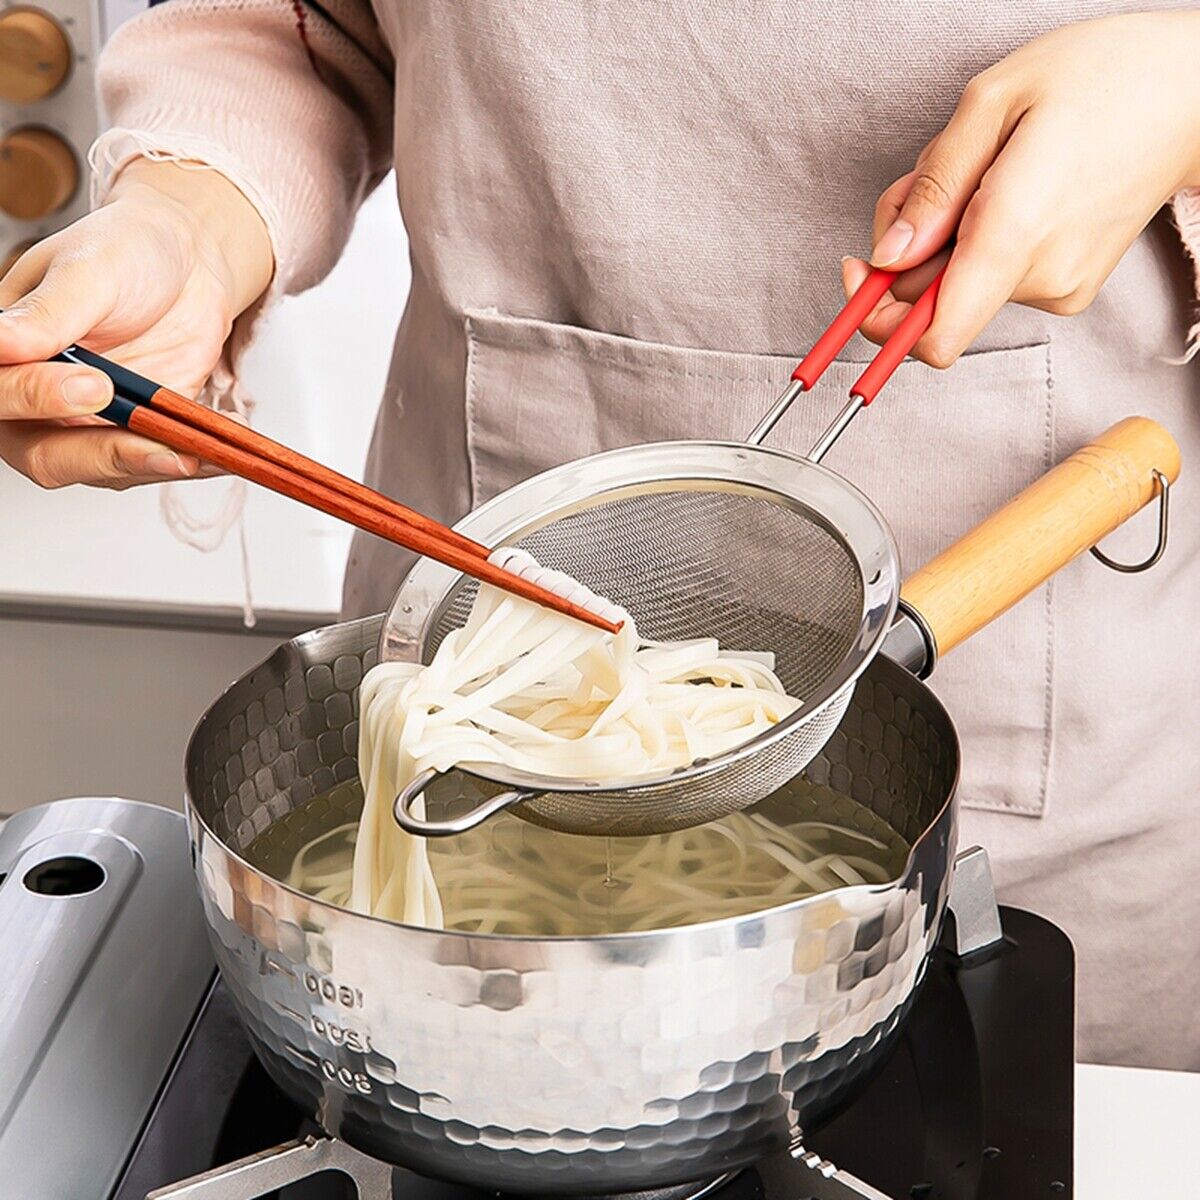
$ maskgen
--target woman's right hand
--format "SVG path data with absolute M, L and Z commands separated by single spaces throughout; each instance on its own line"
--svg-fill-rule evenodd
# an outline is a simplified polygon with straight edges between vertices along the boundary
M 105 205 L 26 251 L 0 283 L 0 459 L 48 489 L 76 482 L 114 488 L 197 475 L 198 461 L 94 417 L 112 399 L 112 383 L 98 371 L 44 360 L 77 342 L 185 395 L 196 396 L 217 363 L 233 322 L 269 285 L 273 266 L 269 237 L 257 211 L 236 187 L 217 172 L 137 159 L 120 173 Z

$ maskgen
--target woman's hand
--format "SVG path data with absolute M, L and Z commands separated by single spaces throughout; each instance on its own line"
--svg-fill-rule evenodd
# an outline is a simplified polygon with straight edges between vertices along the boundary
M 883 192 L 876 209 L 871 264 L 907 272 L 864 324 L 863 332 L 875 341 L 884 341 L 947 257 L 943 249 L 958 230 L 931 327 L 914 348 L 913 355 L 939 368 L 951 365 L 1006 301 L 1010 300 L 1062 315 L 1084 310 L 1131 243 L 1177 190 L 1200 184 L 1200 11 L 1115 16 L 1068 26 L 1034 40 L 970 81 L 949 124 L 925 147 L 914 168 Z M 858 288 L 869 269 L 862 260 L 847 259 L 842 270 L 848 295 Z
M 45 488 L 80 482 L 113 488 L 197 475 L 198 462 L 94 417 L 112 398 L 111 382 L 98 371 L 42 361 L 77 341 L 183 394 L 196 395 L 215 366 L 234 319 L 268 286 L 273 266 L 268 235 L 256 211 L 240 191 L 216 172 L 139 159 L 120 173 L 107 204 L 24 253 L 0 284 L 0 457 Z

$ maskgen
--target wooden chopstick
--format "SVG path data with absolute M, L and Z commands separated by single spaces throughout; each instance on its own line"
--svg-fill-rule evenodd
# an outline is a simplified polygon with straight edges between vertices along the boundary
M 375 535 L 440 562 L 477 579 L 611 633 L 619 632 L 620 625 L 488 561 L 488 548 L 276 442 L 87 350 L 72 346 L 57 358 L 101 370 L 114 381 L 114 400 L 99 416 L 340 519 Z
M 73 346 L 57 357 L 97 369 L 109 375 L 122 398 L 150 407 L 259 457 L 273 461 L 295 473 L 368 506 L 376 508 L 397 522 L 459 546 L 464 551 L 485 559 L 489 556 L 489 549 L 446 526 L 218 412 L 124 368 L 94 352 Z
M 429 536 L 438 538 L 470 555 L 486 560 L 491 552 L 482 545 L 365 485 L 342 474 L 214 410 L 162 387 L 155 392 L 149 404 L 153 409 L 264 459 L 268 459 L 291 470 L 297 476 L 308 479 L 380 512 L 391 519 Z

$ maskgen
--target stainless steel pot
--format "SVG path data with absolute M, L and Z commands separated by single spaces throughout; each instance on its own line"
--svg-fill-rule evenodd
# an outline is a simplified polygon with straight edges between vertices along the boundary
M 956 826 L 957 739 L 950 718 L 927 687 L 895 661 L 878 656 L 859 678 L 844 717 L 803 778 L 786 784 L 780 804 L 822 784 L 872 810 L 913 846 L 902 875 L 888 885 L 848 887 L 759 913 L 648 933 L 572 938 L 517 938 L 406 927 L 335 908 L 292 890 L 273 879 L 303 842 L 353 813 L 315 810 L 308 802 L 356 776 L 357 684 L 375 658 L 383 621 L 378 618 L 312 632 L 287 644 L 228 690 L 201 719 L 187 752 L 188 812 L 195 866 L 218 963 L 263 1064 L 279 1086 L 332 1133 L 371 1155 L 424 1172 L 505 1192 L 624 1192 L 708 1178 L 761 1158 L 838 1102 L 877 1062 L 907 1011 L 945 911 Z M 885 648 L 919 669 L 979 628 L 1158 494 L 1163 503 L 1180 464 L 1174 442 L 1154 423 L 1132 418 L 1073 455 L 912 577 L 903 590 L 906 613 Z M 256 852 L 266 871 L 250 865 L 244 852 L 264 834 Z M 463 793 L 454 800 L 476 807 L 481 796 Z M 481 786 L 460 773 L 463 789 Z
M 481 936 L 406 927 L 340 910 L 295 892 L 248 864 L 242 853 L 263 832 L 278 830 L 280 863 L 311 833 L 286 817 L 355 773 L 357 683 L 375 656 L 381 622 L 378 618 L 318 630 L 288 643 L 228 690 L 200 721 L 187 754 L 188 811 L 197 875 L 219 965 L 263 1064 L 279 1086 L 332 1133 L 372 1155 L 434 1175 L 510 1192 L 620 1192 L 705 1178 L 758 1159 L 839 1100 L 877 1061 L 904 1014 L 942 920 L 954 841 L 958 746 L 951 720 L 931 692 L 900 666 L 880 658 L 865 673 L 843 722 L 807 775 L 873 809 L 914 847 L 902 877 L 892 885 L 843 889 L 762 913 L 650 933 L 572 939 Z M 335 814 L 316 815 L 324 829 Z

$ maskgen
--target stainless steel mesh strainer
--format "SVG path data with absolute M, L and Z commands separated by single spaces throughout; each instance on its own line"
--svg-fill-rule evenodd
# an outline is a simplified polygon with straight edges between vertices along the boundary
M 425 771 L 396 798 L 395 818 L 408 831 L 429 836 L 461 832 L 509 806 L 530 821 L 569 833 L 625 836 L 664 832 L 708 822 L 755 803 L 801 772 L 827 740 L 845 713 L 855 681 L 885 636 L 899 600 L 899 564 L 894 541 L 881 515 L 859 491 L 818 463 L 860 409 L 870 402 L 931 320 L 939 276 L 854 387 L 849 401 L 806 459 L 759 445 L 799 394 L 813 385 L 895 278 L 876 271 L 850 301 L 794 372 L 791 384 L 743 444 L 693 441 L 644 445 L 601 454 L 548 471 L 500 495 L 461 522 L 458 530 L 486 546 L 519 546 L 547 566 L 567 573 L 632 612 L 644 637 L 667 640 L 715 636 L 727 650 L 772 650 L 779 678 L 800 706 L 786 720 L 732 751 L 659 777 L 570 781 L 490 766 L 464 766 L 497 789 L 487 802 L 460 813 L 438 795 L 439 772 Z M 477 585 L 438 563 L 423 559 L 403 583 L 386 618 L 380 657 L 427 663 L 447 633 L 465 622 Z M 422 816 L 414 808 L 420 796 L 427 798 Z
M 467 518 L 460 529 L 487 544 L 520 546 L 548 566 L 565 571 L 635 613 L 641 634 L 658 640 L 716 636 L 725 648 L 774 651 L 777 674 L 801 706 L 789 718 L 735 751 L 661 777 L 571 782 L 489 766 L 466 769 L 502 789 L 486 804 L 464 813 L 438 813 L 437 774 L 422 775 L 399 797 L 397 819 L 408 829 L 429 834 L 461 831 L 506 806 L 532 821 L 566 832 L 623 835 L 661 832 L 706 822 L 756 802 L 799 773 L 825 742 L 845 712 L 855 680 L 886 632 L 897 603 L 899 567 L 894 541 L 880 514 L 865 497 L 840 477 L 812 462 L 784 452 L 730 443 L 678 442 L 639 446 L 598 455 L 551 470 L 500 495 Z M 423 559 L 401 587 L 386 620 L 380 655 L 385 659 L 428 662 L 447 632 L 463 623 L 478 585 L 447 568 Z M 428 789 L 426 820 L 413 815 L 413 800 Z
M 923 567 L 904 585 L 903 619 L 891 625 L 900 601 L 898 552 L 885 521 L 866 497 L 818 462 L 859 410 L 870 402 L 931 320 L 939 276 L 850 391 L 852 396 L 807 459 L 757 445 L 791 403 L 829 363 L 884 285 L 872 282 L 867 299 L 855 298 L 796 371 L 792 384 L 745 443 L 669 442 L 612 451 L 555 468 L 498 496 L 462 522 L 461 531 L 487 545 L 516 545 L 616 601 L 636 615 L 642 634 L 655 640 L 715 636 L 730 650 L 773 650 L 777 673 L 800 707 L 777 726 L 730 752 L 657 778 L 572 781 L 467 765 L 489 789 L 488 799 L 462 812 L 438 793 L 439 773 L 425 772 L 395 799 L 395 818 L 408 831 L 428 835 L 456 833 L 509 806 L 529 820 L 567 833 L 644 835 L 704 823 L 759 801 L 801 772 L 826 742 L 846 711 L 855 681 L 889 634 L 888 651 L 927 674 L 936 658 L 994 619 L 1159 494 L 1161 502 L 1158 550 L 1142 565 L 1117 570 L 1143 570 L 1158 560 L 1165 544 L 1168 484 L 1179 472 L 1179 450 L 1167 432 L 1146 418 L 1128 418 L 1083 447 Z M 386 616 L 380 656 L 427 663 L 448 631 L 464 622 L 476 584 L 428 559 L 413 569 Z M 427 792 L 429 804 L 419 818 L 413 804 Z

